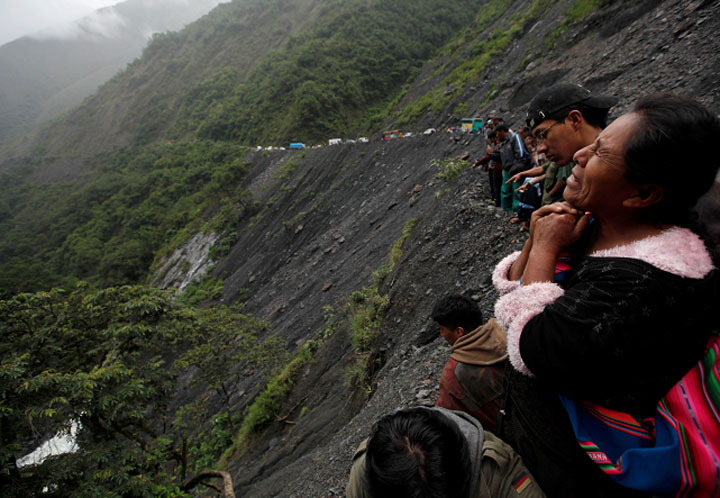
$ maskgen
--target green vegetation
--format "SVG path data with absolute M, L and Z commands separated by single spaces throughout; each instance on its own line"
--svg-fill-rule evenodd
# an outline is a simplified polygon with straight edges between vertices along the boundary
M 535 0 L 529 8 L 521 12 L 517 12 L 507 19 L 502 18 L 511 2 L 507 0 L 492 0 L 483 7 L 475 22 L 475 28 L 471 31 L 465 31 L 444 47 L 443 53 L 455 55 L 459 63 L 441 83 L 403 109 L 397 118 L 400 123 L 412 122 L 426 112 L 439 113 L 449 105 L 451 101 L 460 96 L 467 86 L 481 77 L 493 58 L 503 54 L 508 48 L 514 39 L 522 35 L 531 23 L 541 15 L 552 4 L 552 0 Z M 498 25 L 486 39 L 477 41 L 468 48 L 473 38 L 471 34 L 481 32 L 494 23 Z
M 407 221 L 403 228 L 402 234 L 395 242 L 392 247 L 390 251 L 390 269 L 392 269 L 395 265 L 401 258 L 403 254 L 404 250 L 403 248 L 405 241 L 412 231 L 416 223 L 416 218 L 412 218 Z
M 472 25 L 463 29 L 461 33 L 442 48 L 441 53 L 445 55 L 452 55 L 456 53 L 483 31 L 498 20 L 505 12 L 511 4 L 513 0 L 488 0 L 479 11 Z
M 565 17 L 558 27 L 546 38 L 546 47 L 548 51 L 554 48 L 557 42 L 567 31 L 571 25 L 579 21 L 595 9 L 599 7 L 603 4 L 603 0 L 575 0 L 566 12 Z
M 462 116 L 468 113 L 469 109 L 469 103 L 465 102 L 456 105 L 453 111 L 454 115 L 458 116 Z
M 201 279 L 193 281 L 185 290 L 180 297 L 182 302 L 190 306 L 197 306 L 208 301 L 217 301 L 221 299 L 223 294 L 224 284 L 223 280 L 219 278 L 210 276 L 208 271 Z
M 383 118 L 387 104 L 393 100 L 406 83 L 417 75 L 420 67 L 464 22 L 466 12 L 480 6 L 477 0 L 460 0 L 438 4 L 430 0 L 388 2 L 351 0 L 326 10 L 325 22 L 318 27 L 290 38 L 284 50 L 270 52 L 241 82 L 239 75 L 224 69 L 211 76 L 191 91 L 180 109 L 176 128 L 170 135 L 196 134 L 203 138 L 218 140 L 239 140 L 245 143 L 301 141 L 311 142 L 346 133 L 359 125 L 369 126 Z M 410 24 L 414 29 L 405 29 Z
M 227 421 L 231 431 L 235 434 L 234 417 L 231 401 L 234 386 L 238 385 L 244 376 L 242 365 L 250 365 L 267 369 L 280 363 L 285 358 L 282 339 L 272 337 L 258 344 L 258 338 L 264 335 L 269 329 L 269 324 L 239 313 L 236 308 L 215 307 L 208 311 L 202 310 L 205 325 L 212 331 L 214 341 L 204 341 L 196 345 L 181 358 L 184 363 L 196 367 L 198 371 L 193 383 L 215 391 L 225 404 L 225 409 L 229 416 Z M 240 335 L 237 331 L 244 331 Z M 221 311 L 233 311 L 226 313 Z
M 289 177 L 293 172 L 296 165 L 295 161 L 291 159 L 285 163 L 285 165 L 280 168 L 276 174 L 276 178 L 281 181 L 283 181 Z
M 278 368 L 268 382 L 266 387 L 249 408 L 238 433 L 234 437 L 232 445 L 227 448 L 216 466 L 225 469 L 230 458 L 237 458 L 243 455 L 251 445 L 254 439 L 276 420 L 282 403 L 290 394 L 300 375 L 313 359 L 313 355 L 319 348 L 336 330 L 339 324 L 333 306 L 324 306 L 324 327 L 315 337 L 304 344 L 283 367 Z
M 137 59 L 64 120 L 46 127 L 32 144 L 33 159 L 0 177 L 0 297 L 73 283 L 82 279 L 100 286 L 145 282 L 155 263 L 199 231 L 213 230 L 222 236 L 210 254 L 217 259 L 228 253 L 235 240 L 238 221 L 257 207 L 239 186 L 247 167 L 241 160 L 245 148 L 236 144 L 285 143 L 291 139 L 311 142 L 376 124 L 387 115 L 389 103 L 394 106 L 424 63 L 466 22 L 466 15 L 484 4 L 482 0 L 458 0 L 440 4 L 430 0 L 388 2 L 295 0 L 290 4 L 274 0 L 229 3 L 180 32 L 155 35 L 141 58 Z M 62 170 L 81 175 L 68 182 L 40 181 L 48 164 L 63 164 Z M 282 179 L 292 174 L 292 159 L 280 173 Z M 97 153 L 99 143 L 112 152 Z M 125 147 L 113 149 L 112 144 L 129 144 Z
M 431 165 L 441 170 L 436 174 L 435 177 L 447 183 L 454 183 L 468 167 L 468 162 L 460 157 L 449 157 L 451 158 L 439 159 L 435 159 L 431 160 Z
M 58 289 L 32 294 L 22 294 L 0 302 L 0 420 L 3 438 L 0 442 L 0 495 L 9 497 L 42 496 L 44 489 L 61 489 L 64 496 L 184 496 L 178 488 L 192 469 L 205 467 L 217 454 L 224 430 L 232 429 L 232 416 L 212 421 L 204 409 L 206 399 L 191 400 L 178 409 L 172 407 L 178 399 L 179 381 L 192 366 L 193 382 L 201 391 L 224 391 L 235 379 L 227 375 L 236 369 L 270 367 L 283 355 L 282 342 L 275 338 L 260 340 L 268 325 L 232 308 L 197 309 L 180 304 L 169 294 L 149 287 L 127 286 L 94 290 L 83 284 L 70 291 Z M 18 468 L 15 463 L 29 443 L 39 444 L 54 433 L 68 433 L 72 421 L 79 423 L 76 452 L 49 458 L 35 466 Z M 215 433 L 212 445 L 199 428 L 208 426 Z
M 194 464 L 194 468 L 195 472 L 216 468 L 217 459 L 232 442 L 233 433 L 230 427 L 230 416 L 225 412 L 220 412 L 212 418 L 211 422 L 212 426 L 207 430 L 201 432 L 197 438 L 198 443 L 188 449 L 188 453 Z
M 246 151 L 244 147 L 226 143 L 195 142 L 187 144 L 157 145 L 128 148 L 94 158 L 93 174 L 72 183 L 30 183 L 19 174 L 20 168 L 27 175 L 33 174 L 32 163 L 0 176 L 6 207 L 0 214 L 0 296 L 8 297 L 16 292 L 46 289 L 58 285 L 66 285 L 81 279 L 103 286 L 143 282 L 156 258 L 170 253 L 197 232 L 209 229 L 225 234 L 215 255 L 228 250 L 235 238 L 235 227 L 240 218 L 253 207 L 250 197 L 240 186 L 249 166 L 240 160 Z
M 311 360 L 318 344 L 313 342 L 308 342 L 296 353 L 294 357 L 269 380 L 265 389 L 256 399 L 250 407 L 237 435 L 233 440 L 233 445 L 225 450 L 218 464 L 218 468 L 226 468 L 228 462 L 231 457 L 238 458 L 245 453 L 254 439 L 259 434 L 273 422 L 278 414 L 282 402 L 287 398 L 301 373 Z
M 376 343 L 385 312 L 390 304 L 389 296 L 381 294 L 380 287 L 389 273 L 402 256 L 404 243 L 414 227 L 417 220 L 413 218 L 407 221 L 400 236 L 393 245 L 390 251 L 389 261 L 373 272 L 373 284 L 351 294 L 347 302 L 348 309 L 347 314 L 351 332 L 351 341 L 355 351 L 353 360 L 347 368 L 346 375 L 351 385 L 367 392 L 371 390 L 370 382 L 374 373 L 382 366 L 383 360 Z
M 381 365 L 382 359 L 377 353 L 374 342 L 378 335 L 384 314 L 390 303 L 389 296 L 380 294 L 378 282 L 376 281 L 370 286 L 353 293 L 348 300 L 349 320 L 351 331 L 351 340 L 355 350 L 354 359 L 351 364 L 347 366 L 346 374 L 352 386 L 369 392 L 371 388 L 370 382 L 373 374 Z

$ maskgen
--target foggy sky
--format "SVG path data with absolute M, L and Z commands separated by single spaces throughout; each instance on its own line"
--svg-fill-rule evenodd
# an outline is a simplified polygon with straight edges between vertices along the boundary
M 118 3 L 123 0 L 0 0 L 0 45 L 4 44 L 25 35 L 29 35 L 45 29 L 64 24 L 78 19 L 100 8 Z
M 97 10 L 108 6 L 120 4 L 126 0 L 0 0 L 0 46 L 23 36 L 30 36 L 37 39 L 54 39 L 85 38 L 89 36 L 95 36 L 111 38 L 121 30 L 126 21 L 115 9 Z M 193 12 L 198 16 L 209 11 L 218 4 L 230 0 L 143 0 L 143 3 L 172 8 L 173 5 L 185 4 L 183 11 Z M 157 30 L 149 18 L 147 38 Z M 81 23 L 75 22 L 83 18 Z

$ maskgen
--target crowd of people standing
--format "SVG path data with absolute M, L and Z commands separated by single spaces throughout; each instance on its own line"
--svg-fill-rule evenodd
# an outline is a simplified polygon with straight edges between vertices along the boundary
M 538 93 L 528 106 L 527 127 L 514 133 L 498 118 L 489 124 L 487 156 L 477 163 L 486 167 L 495 205 L 519 214 L 529 233 L 522 250 L 506 256 L 495 268 L 492 280 L 500 296 L 491 319 L 485 322 L 476 304 L 468 296 L 449 295 L 436 302 L 431 315 L 452 352 L 442 373 L 437 407 L 398 410 L 380 419 L 354 456 L 347 497 L 593 497 L 720 497 L 720 320 L 715 308 L 720 299 L 720 255 L 706 237 L 694 209 L 699 198 L 715 183 L 719 164 L 710 145 L 720 141 L 720 119 L 697 102 L 670 93 L 640 98 L 633 110 L 607 125 L 608 112 L 618 99 L 594 94 L 575 84 L 557 84 Z M 540 177 L 546 185 L 539 204 L 527 202 Z M 692 173 L 678 174 L 682 166 L 691 165 Z
M 533 135 L 529 126 L 523 126 L 516 132 L 509 128 L 501 117 L 491 117 L 487 119 L 486 134 L 487 144 L 485 156 L 475 162 L 471 168 L 481 166 L 487 173 L 487 180 L 490 190 L 490 200 L 495 206 L 517 214 L 509 222 L 520 223 L 521 230 L 528 231 L 531 213 L 542 206 L 561 201 L 567 178 L 571 175 L 572 165 L 571 160 L 561 166 L 546 156 L 545 138 L 543 134 Z

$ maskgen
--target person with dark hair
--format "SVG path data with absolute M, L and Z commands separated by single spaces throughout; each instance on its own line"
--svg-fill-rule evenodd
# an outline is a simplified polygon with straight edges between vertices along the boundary
M 488 136 L 488 143 L 487 153 L 489 158 L 488 167 L 488 178 L 490 186 L 491 194 L 495 207 L 501 207 L 502 170 L 502 164 L 499 156 L 500 142 L 495 131 L 492 131 Z
M 386 416 L 377 422 L 368 441 L 365 462 L 365 474 L 371 496 L 420 496 L 424 493 L 429 496 L 446 496 L 469 497 L 471 489 L 475 488 L 480 469 L 480 461 L 478 457 L 482 447 L 482 430 L 464 418 L 434 410 L 426 410 L 419 408 Z M 464 432 L 458 427 L 463 425 Z M 475 458 L 470 458 L 471 452 Z
M 478 421 L 464 413 L 437 408 L 416 407 L 396 411 L 383 417 L 374 424 L 369 438 L 361 444 L 355 454 L 346 493 L 348 498 L 499 498 L 511 497 L 540 498 L 544 495 L 515 452 L 493 434 L 485 431 Z
M 580 85 L 565 83 L 558 83 L 541 91 L 531 100 L 527 114 L 527 124 L 538 141 L 540 153 L 545 153 L 549 160 L 564 164 L 572 160 L 572 154 L 594 140 L 594 136 L 606 126 L 609 109 L 618 102 L 618 98 L 594 94 Z
M 503 123 L 497 125 L 495 129 L 497 137 L 501 143 L 499 154 L 499 158 L 502 164 L 501 206 L 506 211 L 518 211 L 520 194 L 516 189 L 520 187 L 521 183 L 507 183 L 510 178 L 520 172 L 529 169 L 531 164 L 531 156 L 520 134 L 516 133 L 510 133 L 508 126 Z
M 487 140 L 486 155 L 474 163 L 471 167 L 472 170 L 481 164 L 488 173 L 488 181 L 490 189 L 490 196 L 496 207 L 500 207 L 500 193 L 502 178 L 502 170 L 497 153 L 499 146 L 497 142 L 496 132 L 493 129 L 487 132 Z
M 439 395 L 436 403 L 438 407 L 467 412 L 478 420 L 486 430 L 495 431 L 499 415 L 503 402 L 503 373 L 507 359 L 505 333 L 493 318 L 483 325 L 483 317 L 478 305 L 469 297 L 457 294 L 445 296 L 436 302 L 430 316 L 439 326 L 440 334 L 452 348 L 450 356 L 442 372 L 439 383 Z
M 530 134 L 528 127 L 524 127 L 521 132 L 528 150 L 532 158 L 531 165 L 533 168 L 517 174 L 510 178 L 507 182 L 511 183 L 520 182 L 521 186 L 516 189 L 520 194 L 519 206 L 517 212 L 517 217 L 510 222 L 512 223 L 521 222 L 521 231 L 526 231 L 529 227 L 529 223 L 532 212 L 540 207 L 542 199 L 542 190 L 539 184 L 539 179 L 534 178 L 530 179 L 525 176 L 530 176 L 526 171 L 536 171 L 539 166 L 541 172 L 544 171 L 539 165 L 535 137 Z
M 482 313 L 477 304 L 470 298 L 466 296 L 458 294 L 452 294 L 444 297 L 437 301 L 434 306 L 431 315 L 432 319 L 440 325 L 441 335 L 451 344 L 467 331 L 474 330 L 482 324 L 483 318 Z
M 701 363 L 707 347 L 717 347 L 719 284 L 718 260 L 693 227 L 692 207 L 715 182 L 719 163 L 712 145 L 720 142 L 720 120 L 696 101 L 672 95 L 657 95 L 640 100 L 633 111 L 618 118 L 585 147 L 574 153 L 575 165 L 564 192 L 565 202 L 544 206 L 533 213 L 528 241 L 522 251 L 506 257 L 496 268 L 492 279 L 502 295 L 495 305 L 495 316 L 507 333 L 509 360 L 507 398 L 500 436 L 519 453 L 544 490 L 551 496 L 617 497 L 658 495 L 673 496 L 680 492 L 697 492 L 699 496 L 715 496 L 720 486 L 720 454 L 712 448 L 720 442 L 716 418 L 696 418 L 687 425 L 665 425 L 676 410 L 696 409 L 710 400 L 680 382 L 699 368 L 718 368 L 717 359 Z M 569 269 L 561 282 L 554 281 L 559 256 L 569 252 Z M 685 445 L 700 441 L 712 456 L 701 460 Z M 608 446 L 599 442 L 616 435 L 625 438 Z M 693 171 L 678 176 L 678 166 L 690 164 Z M 637 437 L 640 447 L 626 447 L 630 435 Z M 660 451 L 670 452 L 670 458 L 656 458 Z M 685 469 L 694 468 L 690 481 Z M 641 460 L 647 454 L 653 461 Z

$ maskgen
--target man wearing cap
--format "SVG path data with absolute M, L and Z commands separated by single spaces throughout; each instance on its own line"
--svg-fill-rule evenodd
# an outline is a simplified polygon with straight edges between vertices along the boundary
M 545 89 L 538 93 L 532 100 L 528 108 L 527 123 L 536 139 L 538 154 L 544 153 L 548 161 L 556 163 L 558 167 L 567 166 L 571 169 L 575 164 L 572 159 L 576 151 L 594 143 L 596 137 L 606 126 L 609 109 L 618 102 L 618 98 L 594 95 L 588 90 L 578 85 L 573 84 L 559 83 Z M 532 245 L 531 236 L 526 241 L 518 261 L 526 261 Z M 519 280 L 521 276 L 519 269 L 520 264 L 509 270 L 510 277 L 515 280 Z
M 346 493 L 348 498 L 366 498 L 384 496 L 396 498 L 423 496 L 438 498 L 500 498 L 509 497 L 540 498 L 545 496 L 525 467 L 520 457 L 506 444 L 489 432 L 485 432 L 479 422 L 466 413 L 437 408 L 416 407 L 396 411 L 383 417 L 374 424 L 370 437 L 362 443 L 355 454 Z
M 560 167 L 570 164 L 576 151 L 593 143 L 595 138 L 606 125 L 608 112 L 611 107 L 617 103 L 618 98 L 596 95 L 578 85 L 561 83 L 542 90 L 531 100 L 527 116 L 527 123 L 536 139 L 538 154 L 545 154 L 548 161 L 556 163 Z

